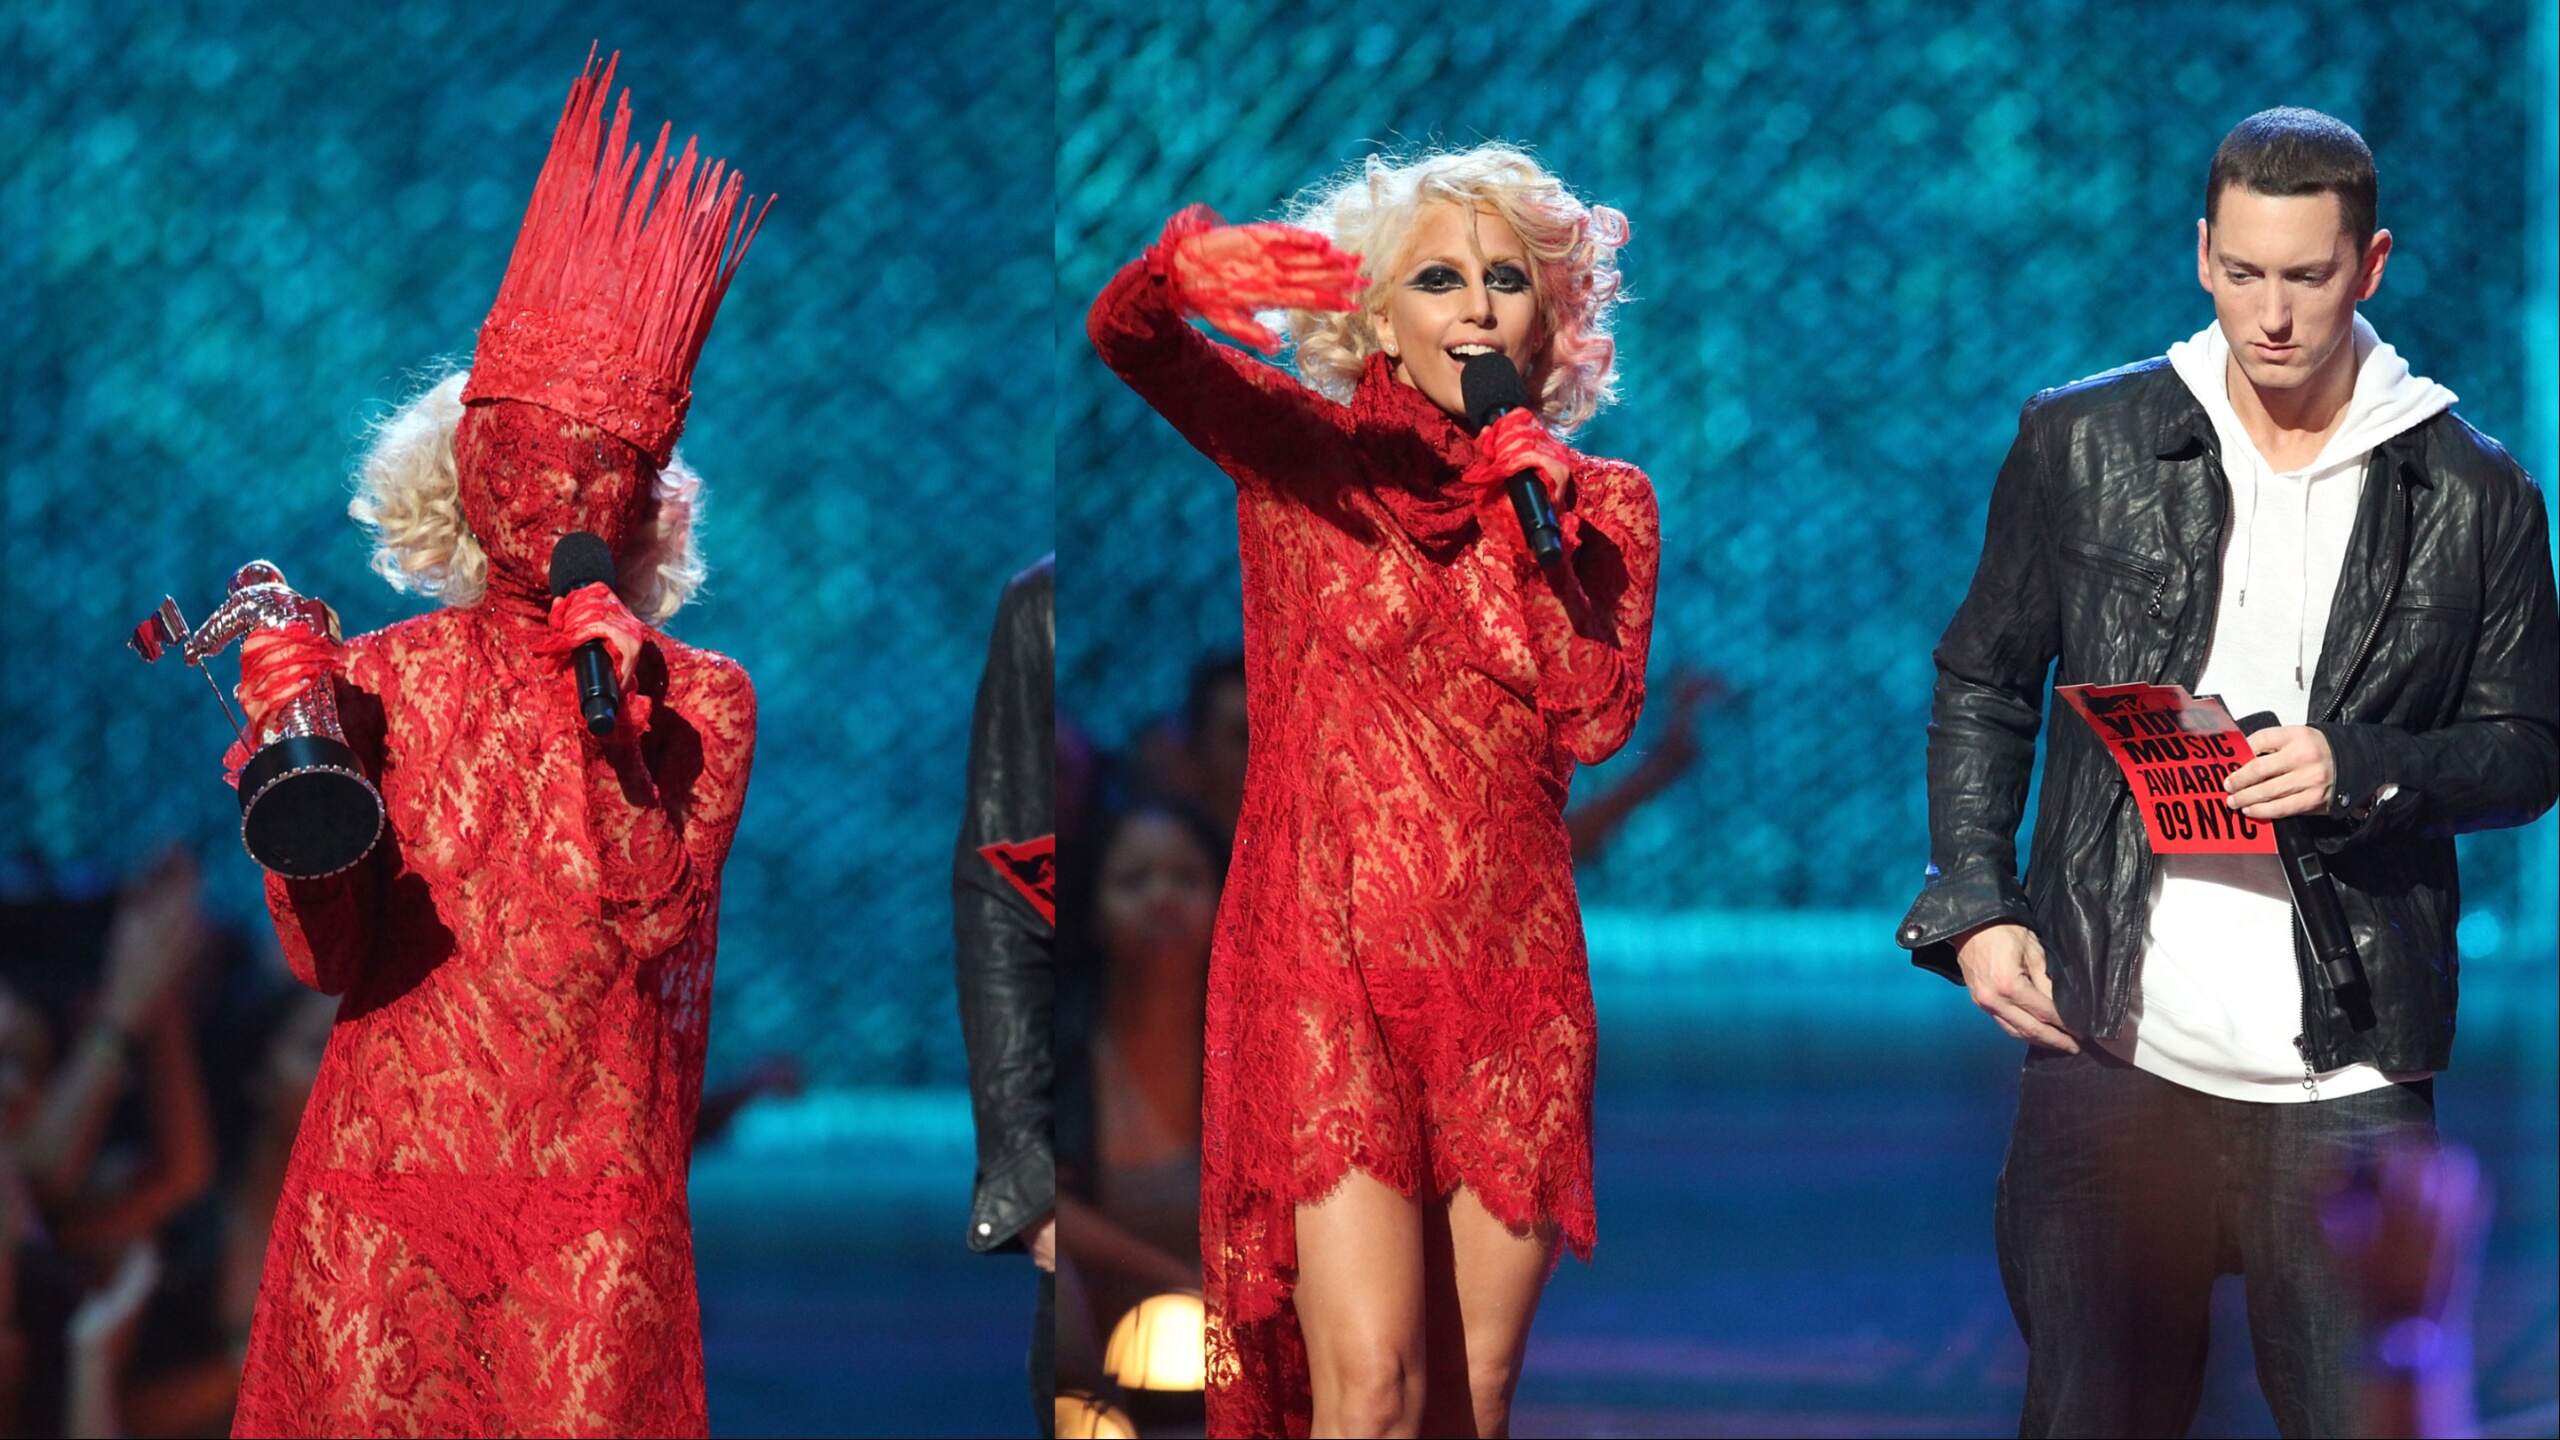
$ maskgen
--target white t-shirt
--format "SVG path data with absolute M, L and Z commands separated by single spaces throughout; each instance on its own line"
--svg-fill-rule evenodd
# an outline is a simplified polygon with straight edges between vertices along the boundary
M 2456 397 L 2441 385 L 2416 377 L 2360 316 L 2354 321 L 2358 373 L 2347 416 L 2311 464 L 2288 473 L 2271 470 L 2241 422 L 2227 395 L 2228 344 L 2217 325 L 2170 349 L 2169 358 L 2213 422 L 2231 491 L 2221 590 L 2205 666 L 2193 692 L 2220 696 L 2235 717 L 2272 710 L 2285 725 L 2303 725 L 2369 456 L 2375 445 L 2447 408 Z M 2194 855 L 2157 858 L 2136 1003 L 2109 1050 L 2146 1071 L 2197 1091 L 2233 1099 L 2279 1102 L 2340 1098 L 2418 1076 L 2385 1074 L 2367 1063 L 2317 1075 L 2315 1097 L 2296 1040 L 2304 1031 L 2304 998 L 2295 957 L 2293 908 L 2277 861 L 2272 855 Z

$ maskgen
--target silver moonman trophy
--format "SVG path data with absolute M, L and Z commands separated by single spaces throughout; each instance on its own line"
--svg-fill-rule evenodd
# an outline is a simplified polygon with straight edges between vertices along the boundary
M 292 591 L 275 565 L 256 559 L 234 572 L 227 596 L 200 628 L 190 631 L 173 598 L 166 598 L 128 637 L 128 645 L 149 662 L 172 652 L 203 672 L 250 758 L 240 771 L 238 787 L 244 847 L 259 864 L 288 878 L 319 878 L 347 869 L 368 854 L 382 829 L 385 807 L 344 736 L 330 675 L 319 675 L 273 713 L 255 735 L 243 731 L 204 662 L 234 640 L 257 630 L 304 624 L 334 641 L 340 638 L 336 616 L 322 601 Z

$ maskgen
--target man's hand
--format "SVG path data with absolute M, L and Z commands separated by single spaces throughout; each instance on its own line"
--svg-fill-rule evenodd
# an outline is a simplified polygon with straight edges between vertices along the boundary
M 1957 959 L 1973 1002 L 2013 1037 L 2067 1053 L 2078 1053 L 2079 1044 L 2063 1027 L 2054 1004 L 2042 946 L 2028 926 L 2014 921 L 1995 921 L 1967 932 L 1957 940 Z
M 1034 1264 L 1044 1272 L 1055 1272 L 1056 1217 L 1054 1212 L 1043 1217 L 1025 1232 L 1024 1238 Z
M 2269 821 L 2325 811 L 2335 777 L 2333 757 L 2328 740 L 2319 730 L 2306 726 L 2286 726 L 2263 730 L 2249 738 L 2256 757 L 2231 772 L 2226 782 L 2229 806 L 2253 819 Z

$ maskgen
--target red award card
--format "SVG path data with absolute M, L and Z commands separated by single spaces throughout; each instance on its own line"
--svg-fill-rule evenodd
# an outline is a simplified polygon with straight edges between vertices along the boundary
M 2138 801 L 2152 851 L 2159 854 L 2275 854 L 2273 827 L 2226 807 L 2228 774 L 2254 757 L 2252 747 L 2218 697 L 2191 697 L 2182 686 L 2134 685 L 2066 685 L 2055 689 L 2106 746 Z

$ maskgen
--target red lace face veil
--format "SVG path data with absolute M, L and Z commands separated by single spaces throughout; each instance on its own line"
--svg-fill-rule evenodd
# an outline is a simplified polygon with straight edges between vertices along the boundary
M 481 329 L 454 448 L 463 518 L 487 556 L 490 593 L 535 601 L 546 595 L 549 555 L 561 536 L 580 529 L 596 534 L 616 553 L 651 514 L 658 471 L 670 457 L 691 400 L 690 379 L 714 316 L 764 214 L 721 160 L 700 161 L 691 137 L 671 167 L 665 159 L 672 126 L 664 125 L 644 163 L 629 139 L 629 90 L 617 99 L 609 133 L 602 122 L 619 52 L 598 67 L 593 50 L 569 92 L 497 297 Z

